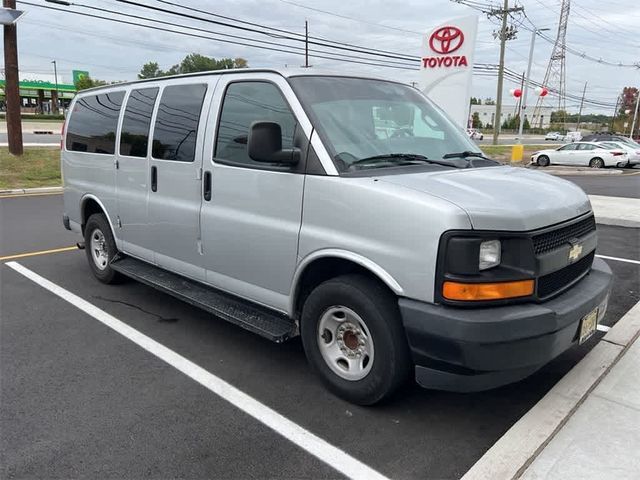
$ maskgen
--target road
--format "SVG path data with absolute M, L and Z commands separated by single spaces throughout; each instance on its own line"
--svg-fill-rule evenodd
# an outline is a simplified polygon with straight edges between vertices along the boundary
M 26 144 L 59 144 L 60 140 L 60 136 L 57 132 L 60 130 L 55 130 L 52 128 L 55 134 L 45 134 L 23 133 L 23 142 Z M 7 133 L 0 133 L 0 145 L 6 145 L 8 141 Z
M 572 181 L 578 185 L 589 194 L 594 195 L 634 198 L 640 198 L 640 169 L 635 168 L 633 174 L 615 175 L 595 175 L 573 176 L 562 176 L 562 178 Z
M 2 309 L 0 348 L 0 478 L 88 477 L 99 478 L 177 477 L 188 478 L 339 478 L 343 475 L 197 383 L 80 310 L 0 263 L 0 290 Z M 517 384 L 478 394 L 457 394 L 425 390 L 409 385 L 392 402 L 372 408 L 356 407 L 334 397 L 322 387 L 309 370 L 298 339 L 278 346 L 148 287 L 131 281 L 113 287 L 100 284 L 90 273 L 83 251 L 75 251 L 21 258 L 18 262 L 222 379 L 361 462 L 391 478 L 452 479 L 460 477 L 596 343 L 601 333 L 581 347 L 572 349 L 529 378 Z M 0 256 L 70 246 L 79 239 L 61 227 L 62 196 L 53 195 L 0 199 Z M 640 265 L 611 261 L 616 280 L 604 325 L 613 325 L 640 297 Z M 600 254 L 640 260 L 639 230 L 600 226 Z

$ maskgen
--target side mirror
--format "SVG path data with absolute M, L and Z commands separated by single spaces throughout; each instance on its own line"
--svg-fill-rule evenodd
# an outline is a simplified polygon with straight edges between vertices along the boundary
M 300 150 L 296 148 L 282 150 L 282 134 L 280 125 L 278 123 L 266 121 L 256 121 L 251 124 L 247 142 L 248 146 L 248 154 L 251 159 L 257 162 L 286 164 L 289 165 L 296 165 L 300 160 Z

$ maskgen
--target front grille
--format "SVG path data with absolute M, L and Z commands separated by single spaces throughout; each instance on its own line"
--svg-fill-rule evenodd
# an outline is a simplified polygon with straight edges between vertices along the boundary
M 578 261 L 559 270 L 543 276 L 538 279 L 538 298 L 543 299 L 552 295 L 560 291 L 587 272 L 591 267 L 595 254 L 595 250 Z
M 537 255 L 549 252 L 558 248 L 573 238 L 579 238 L 595 230 L 596 225 L 594 216 L 591 216 L 576 223 L 537 235 L 533 237 L 534 252 Z

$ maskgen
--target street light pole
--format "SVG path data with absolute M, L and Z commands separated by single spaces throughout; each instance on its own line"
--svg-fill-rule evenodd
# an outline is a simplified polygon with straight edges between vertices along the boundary
M 637 90 L 636 97 L 636 102 L 634 115 L 633 119 L 630 133 L 629 138 L 631 139 L 633 138 L 633 134 L 635 127 L 638 115 L 639 108 L 640 102 L 640 90 Z
M 55 89 L 56 93 L 55 112 L 56 114 L 59 113 L 59 89 L 58 85 L 57 68 L 56 59 L 51 62 L 53 65 L 54 69 Z
M 522 143 L 523 128 L 524 120 L 524 116 L 527 104 L 528 84 L 529 84 L 532 64 L 535 41 L 536 37 L 539 32 L 549 30 L 549 28 L 539 29 L 534 28 L 530 45 L 528 63 L 526 74 L 526 79 L 522 91 L 521 110 L 520 108 L 519 117 L 518 142 Z

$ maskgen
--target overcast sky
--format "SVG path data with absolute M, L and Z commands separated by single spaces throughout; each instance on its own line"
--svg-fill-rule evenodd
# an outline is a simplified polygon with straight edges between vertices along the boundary
M 29 12 L 19 23 L 20 70 L 43 76 L 52 73 L 51 60 L 56 59 L 60 76 L 70 83 L 72 69 L 88 70 L 93 78 L 109 80 L 132 80 L 146 61 L 157 61 L 162 68 L 168 68 L 190 52 L 216 57 L 245 57 L 251 67 L 298 66 L 304 61 L 301 56 L 201 38 L 193 38 L 161 31 L 44 9 L 18 2 L 18 8 Z M 347 43 L 411 55 L 420 55 L 421 35 L 432 27 L 448 19 L 479 12 L 447 0 L 366 1 L 362 0 L 215 0 L 172 0 L 177 4 L 194 7 L 230 17 L 303 34 L 305 18 L 309 21 L 310 35 Z M 640 62 L 640 10 L 637 0 L 574 0 L 568 25 L 567 45 L 590 56 L 631 65 Z M 613 103 L 624 85 L 640 86 L 640 69 L 608 66 L 567 53 L 567 92 L 580 95 L 587 80 L 587 97 Z M 253 44 L 264 41 L 300 47 L 302 44 L 204 22 L 182 18 L 137 7 L 129 7 L 115 0 L 78 0 L 82 4 L 157 19 L 216 32 L 254 38 Z M 387 76 L 409 82 L 421 80 L 418 72 L 312 58 L 311 63 L 317 67 Z M 552 28 L 548 35 L 555 37 L 560 7 L 559 0 L 522 0 L 527 16 L 539 28 Z M 498 26 L 481 14 L 475 62 L 498 64 L 499 46 L 492 34 Z M 508 42 L 505 65 L 518 73 L 525 70 L 531 34 L 521 27 L 517 39 Z M 537 38 L 531 79 L 542 82 L 552 47 L 550 43 Z M 474 76 L 472 94 L 483 98 L 496 96 L 496 78 Z M 59 8 L 96 15 L 125 18 L 76 6 Z M 132 0 L 139 3 L 190 13 L 154 0 Z M 509 103 L 508 90 L 516 85 L 505 82 L 505 102 Z M 570 110 L 577 110 L 578 102 L 571 100 L 566 102 Z M 29 3 L 52 6 L 43 0 L 29 0 Z M 473 2 L 488 5 L 496 1 L 477 0 Z M 585 111 L 599 111 L 592 107 L 586 107 Z M 207 37 L 206 32 L 190 31 Z M 527 27 L 531 23 L 521 18 Z M 360 53 L 342 52 L 356 56 Z M 134 18 L 134 23 L 145 23 Z

